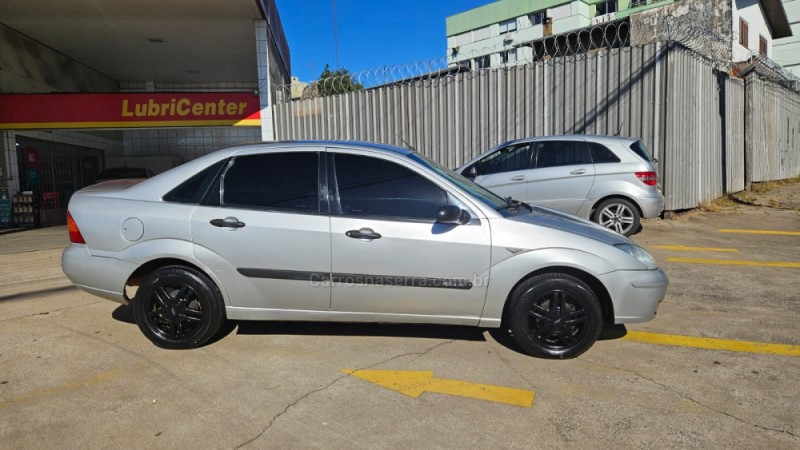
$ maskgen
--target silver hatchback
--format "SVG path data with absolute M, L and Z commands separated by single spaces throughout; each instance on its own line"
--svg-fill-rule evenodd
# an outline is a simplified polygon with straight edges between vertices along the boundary
M 500 195 L 535 204 L 549 207 L 590 219 L 607 228 L 627 236 L 638 231 L 641 218 L 654 218 L 663 211 L 664 197 L 658 184 L 656 168 L 645 146 L 637 139 L 611 136 L 565 135 L 521 139 L 505 143 L 487 151 L 458 169 L 459 172 Z
M 534 356 L 565 358 L 577 356 L 594 344 L 604 323 L 642 322 L 653 318 L 669 281 L 647 252 L 626 238 L 574 216 L 506 200 L 416 153 L 393 147 L 361 143 L 308 141 L 255 144 L 218 151 L 146 180 L 111 181 L 80 190 L 70 200 L 68 218 L 70 245 L 63 253 L 62 268 L 76 286 L 90 293 L 131 306 L 139 328 L 155 344 L 169 349 L 201 346 L 217 333 L 225 319 L 419 323 L 467 325 L 510 330 L 521 347 Z

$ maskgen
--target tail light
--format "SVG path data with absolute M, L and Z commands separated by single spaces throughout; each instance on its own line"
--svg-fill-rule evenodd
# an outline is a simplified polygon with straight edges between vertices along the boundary
M 645 184 L 651 186 L 657 186 L 657 173 L 654 171 L 647 171 L 645 172 L 635 172 L 635 176 L 641 181 Z
M 67 215 L 67 225 L 69 234 L 69 238 L 71 243 L 81 244 L 85 244 L 85 241 L 76 223 L 68 210 Z

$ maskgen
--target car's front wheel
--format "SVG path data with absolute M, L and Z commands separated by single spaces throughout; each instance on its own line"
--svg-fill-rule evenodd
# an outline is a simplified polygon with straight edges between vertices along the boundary
M 509 323 L 512 334 L 524 351 L 533 356 L 548 358 L 574 358 L 586 351 L 597 339 L 602 329 L 602 314 L 598 298 L 591 288 L 578 278 L 566 274 L 552 273 L 535 276 L 521 283 L 512 293 Z
M 641 217 L 637 207 L 628 200 L 620 198 L 612 198 L 604 201 L 596 208 L 592 216 L 592 220 L 602 226 L 625 236 L 629 236 L 637 232 L 639 228 Z
M 159 347 L 173 349 L 184 349 L 197 347 L 204 344 L 216 334 L 225 320 L 224 305 L 221 295 L 217 287 L 205 274 L 189 267 L 177 266 L 168 266 L 157 270 L 146 277 L 136 294 L 133 304 L 134 317 L 140 329 L 146 337 Z

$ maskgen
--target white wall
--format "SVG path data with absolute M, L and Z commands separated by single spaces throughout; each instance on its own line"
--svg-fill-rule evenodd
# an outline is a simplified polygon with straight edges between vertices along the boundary
M 772 57 L 772 36 L 758 0 L 734 0 L 732 9 L 733 27 L 733 61 L 742 61 L 748 59 L 751 51 L 755 53 L 759 53 L 759 37 L 762 36 L 767 39 L 767 56 Z M 749 33 L 748 40 L 748 49 L 739 44 L 739 19 L 741 18 L 748 22 Z

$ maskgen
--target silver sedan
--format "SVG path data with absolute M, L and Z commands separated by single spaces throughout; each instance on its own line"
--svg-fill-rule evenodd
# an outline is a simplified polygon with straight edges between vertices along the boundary
M 627 238 L 570 215 L 504 199 L 415 152 L 376 144 L 310 141 L 255 144 L 218 151 L 146 180 L 109 181 L 79 191 L 70 200 L 68 222 L 71 244 L 63 253 L 62 268 L 75 285 L 85 291 L 132 307 L 140 331 L 156 345 L 167 348 L 199 347 L 213 337 L 226 319 L 422 323 L 469 325 L 489 328 L 506 327 L 525 351 L 539 357 L 568 358 L 581 354 L 595 342 L 604 324 L 651 321 L 669 283 L 650 255 Z

